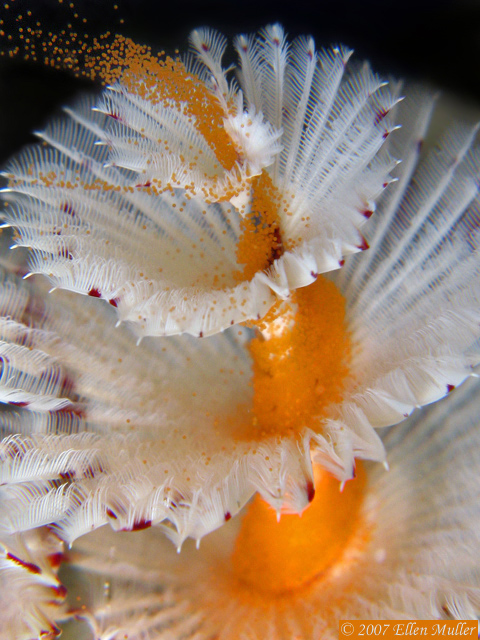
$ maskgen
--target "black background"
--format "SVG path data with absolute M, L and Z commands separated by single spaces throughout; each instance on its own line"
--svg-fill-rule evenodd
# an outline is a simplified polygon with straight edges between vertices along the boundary
M 285 2 L 266 0 L 221 1 L 173 0 L 76 0 L 74 9 L 89 20 L 86 29 L 91 34 L 99 34 L 107 30 L 119 32 L 151 45 L 154 49 L 185 50 L 188 33 L 193 27 L 210 26 L 222 30 L 227 36 L 254 31 L 273 21 L 280 21 L 290 35 L 309 34 L 314 35 L 317 46 L 342 43 L 355 49 L 357 59 L 369 59 L 376 70 L 387 76 L 404 77 L 424 82 L 457 95 L 463 102 L 480 106 L 480 0 L 464 0 L 432 2 L 426 0 L 391 2 L 340 0 L 336 2 L 296 0 Z M 52 112 L 89 84 L 64 73 L 19 61 L 3 60 L 0 64 L 0 164 L 23 145 L 32 141 L 31 131 L 42 126 Z M 11 0 L 11 10 L 0 9 L 0 14 L 5 20 L 4 30 L 15 32 L 18 27 L 11 17 L 30 7 L 44 24 L 54 30 L 64 27 L 71 17 L 67 0 L 60 6 L 58 0 Z

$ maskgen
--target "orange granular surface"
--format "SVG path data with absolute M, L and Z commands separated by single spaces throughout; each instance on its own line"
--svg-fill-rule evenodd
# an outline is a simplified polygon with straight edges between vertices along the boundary
M 252 279 L 256 273 L 266 269 L 281 255 L 282 247 L 279 227 L 278 210 L 279 203 L 278 192 L 275 188 L 270 177 L 264 170 L 260 175 L 253 178 L 251 183 L 252 195 L 252 202 L 251 211 L 241 219 L 241 233 L 237 248 L 237 263 L 243 265 L 243 269 L 237 272 L 236 278 L 239 282 Z
M 302 587 L 321 577 L 341 559 L 350 542 L 362 523 L 361 508 L 365 492 L 366 475 L 363 469 L 359 464 L 356 478 L 346 483 L 341 493 L 339 482 L 319 466 L 315 467 L 315 498 L 301 516 L 294 514 L 282 515 L 279 522 L 273 509 L 257 495 L 250 505 L 244 517 L 231 559 L 233 572 L 240 584 L 263 594 L 279 595 Z
M 313 419 L 327 415 L 329 406 L 341 401 L 348 373 L 351 344 L 345 321 L 345 301 L 335 284 L 320 275 L 314 284 L 300 289 L 293 293 L 291 310 L 286 312 L 285 317 L 287 324 L 284 330 L 266 340 L 261 334 L 252 340 L 249 347 L 253 362 L 253 421 L 240 429 L 240 439 L 255 439 L 272 436 L 293 436 L 300 433 L 305 426 L 314 426 Z M 272 321 L 273 311 L 260 323 L 264 328 Z M 294 318 L 293 326 L 288 326 L 289 318 Z

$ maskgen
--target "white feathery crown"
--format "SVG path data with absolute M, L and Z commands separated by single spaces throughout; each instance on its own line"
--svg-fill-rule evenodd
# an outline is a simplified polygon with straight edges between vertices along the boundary
M 16 245 L 33 249 L 30 272 L 46 274 L 54 286 L 100 297 L 115 305 L 120 320 L 132 324 L 138 336 L 186 333 L 207 336 L 242 321 L 263 317 L 278 298 L 288 297 L 290 291 L 313 282 L 318 274 L 337 268 L 347 254 L 361 250 L 365 245 L 359 230 L 374 207 L 374 201 L 390 181 L 388 173 L 396 164 L 390 157 L 374 158 L 393 127 L 387 115 L 398 99 L 367 66 L 349 73 L 346 67 L 350 53 L 337 47 L 317 55 L 312 40 L 298 39 L 290 49 L 279 25 L 266 28 L 257 38 L 237 39 L 241 91 L 227 81 L 221 62 L 225 41 L 209 30 L 195 31 L 191 41 L 196 53 L 195 73 L 214 80 L 210 102 L 223 113 L 221 128 L 235 150 L 236 159 L 231 169 L 224 169 L 198 124 L 199 114 L 193 116 L 182 101 L 142 98 L 143 87 L 115 85 L 105 91 L 102 103 L 84 100 L 39 135 L 50 146 L 30 148 L 8 168 L 10 211 L 4 221 L 17 229 Z M 249 279 L 237 280 L 236 248 L 243 216 L 249 211 L 252 200 L 252 179 L 265 169 L 278 193 L 278 219 L 285 252 Z
M 474 429 L 478 384 L 471 382 L 427 413 L 411 412 L 446 396 L 475 373 L 480 362 L 479 151 L 476 126 L 451 127 L 433 151 L 421 152 L 436 101 L 429 93 L 411 88 L 401 102 L 399 85 L 389 86 L 366 66 L 350 66 L 350 51 L 340 46 L 317 52 L 312 38 L 300 37 L 289 44 L 280 25 L 272 25 L 253 36 L 238 36 L 233 43 L 240 60 L 236 82 L 222 65 L 227 39 L 208 28 L 192 32 L 190 56 L 158 67 L 158 78 L 126 75 L 98 96 L 83 98 L 39 134 L 43 144 L 24 149 L 7 167 L 5 231 L 0 246 L 0 401 L 7 406 L 0 419 L 0 587 L 0 617 L 12 638 L 55 637 L 61 617 L 84 615 L 98 638 L 192 638 L 221 637 L 224 606 L 209 619 L 202 607 L 211 592 L 197 593 L 206 560 L 195 560 L 192 575 L 164 552 L 144 571 L 140 542 L 126 559 L 122 533 L 151 529 L 139 538 L 164 549 L 158 530 L 180 548 L 189 537 L 197 543 L 214 529 L 220 557 L 231 542 L 226 524 L 258 493 L 280 514 L 303 513 L 315 496 L 313 464 L 319 464 L 343 484 L 354 477 L 358 459 L 392 464 L 392 474 L 370 465 L 363 513 L 372 531 L 364 554 L 329 576 L 331 590 L 315 588 L 292 598 L 305 621 L 311 603 L 313 638 L 336 624 L 341 600 L 345 614 L 442 616 L 443 607 L 469 616 L 478 604 L 478 577 L 466 560 L 478 553 L 478 466 L 469 455 L 478 438 Z M 320 284 L 335 290 L 345 309 L 337 318 L 349 347 L 337 352 L 346 372 L 337 398 L 325 393 L 326 379 L 312 380 L 313 410 L 293 427 L 270 432 L 257 417 L 257 370 L 273 371 L 296 356 L 293 339 L 279 354 L 271 345 L 300 326 L 301 302 L 313 318 L 311 334 L 304 335 L 302 373 L 325 356 L 313 347 L 312 335 L 334 303 L 332 295 L 313 302 Z M 61 559 L 67 569 L 113 580 L 112 608 L 93 602 L 87 614 L 69 608 L 56 572 Z M 454 486 L 443 477 L 458 465 L 461 491 L 467 486 L 465 505 L 454 505 Z M 291 390 L 276 385 L 272 406 L 276 424 Z M 442 563 L 434 564 L 416 542 L 421 524 L 426 523 L 425 546 L 433 545 Z M 364 575 L 365 598 L 357 587 L 342 592 L 343 570 L 353 579 Z M 442 553 L 451 538 L 463 563 L 459 569 Z M 18 623 L 18 598 L 27 584 L 32 595 Z M 245 632 L 256 618 L 235 601 Z M 268 251 L 259 261 L 254 251 L 267 233 Z M 335 340 L 327 327 L 316 341 L 327 347 Z M 251 346 L 259 343 L 271 347 L 263 361 Z M 406 575 L 405 568 L 415 562 L 423 575 Z M 438 505 L 445 498 L 453 511 L 440 514 Z M 59 560 L 63 542 L 74 549 Z M 448 411 L 458 411 L 458 427 Z

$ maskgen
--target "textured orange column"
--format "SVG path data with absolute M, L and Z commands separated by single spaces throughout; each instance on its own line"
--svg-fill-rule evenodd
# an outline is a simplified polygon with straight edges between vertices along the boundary
M 357 478 L 347 482 L 342 493 L 339 482 L 319 466 L 315 467 L 315 498 L 302 515 L 283 515 L 279 522 L 274 510 L 257 495 L 244 517 L 232 557 L 233 572 L 240 582 L 258 592 L 278 595 L 301 587 L 318 578 L 339 560 L 353 535 L 358 529 L 365 486 L 365 474 L 361 466 L 357 466 Z
M 348 377 L 351 346 L 345 320 L 345 300 L 333 282 L 319 275 L 317 282 L 295 292 L 280 316 L 274 309 L 258 324 L 261 330 L 268 331 L 278 320 L 286 326 L 277 332 L 273 331 L 266 340 L 263 334 L 251 340 L 249 347 L 253 362 L 253 404 L 251 409 L 252 421 L 243 425 L 238 434 L 239 439 L 256 441 L 273 436 L 297 436 L 307 427 L 319 429 L 318 419 L 326 417 L 331 406 L 342 401 L 346 381 Z

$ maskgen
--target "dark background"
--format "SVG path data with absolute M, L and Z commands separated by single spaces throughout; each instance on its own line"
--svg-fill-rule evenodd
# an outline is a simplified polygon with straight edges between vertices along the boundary
M 151 45 L 154 49 L 185 50 L 188 33 L 194 27 L 207 25 L 222 30 L 228 37 L 240 32 L 251 32 L 273 21 L 281 22 L 291 37 L 301 34 L 312 34 L 318 47 L 333 43 L 342 43 L 355 49 L 357 59 L 369 59 L 377 71 L 386 76 L 404 77 L 424 82 L 457 95 L 462 102 L 480 107 L 480 0 L 432 1 L 427 0 L 390 2 L 367 0 L 309 1 L 237 0 L 171 0 L 75 0 L 75 10 L 89 21 L 85 28 L 91 34 L 99 34 L 108 30 L 119 32 Z M 50 114 L 89 84 L 58 71 L 46 69 L 40 64 L 30 65 L 20 60 L 2 60 L 0 64 L 0 165 L 21 146 L 33 140 L 30 132 L 43 124 Z M 68 0 L 21 0 L 10 0 L 10 11 L 0 8 L 0 15 L 5 21 L 4 30 L 16 32 L 15 15 L 30 8 L 43 24 L 54 31 L 64 27 L 71 18 Z

